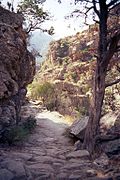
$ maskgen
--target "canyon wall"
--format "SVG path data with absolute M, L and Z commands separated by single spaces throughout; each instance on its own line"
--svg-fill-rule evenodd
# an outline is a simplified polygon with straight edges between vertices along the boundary
M 0 133 L 4 131 L 5 128 L 17 124 L 20 119 L 20 115 L 19 117 L 21 106 L 26 94 L 26 86 L 31 82 L 32 82 L 35 72 L 35 60 L 31 53 L 27 50 L 26 38 L 27 38 L 26 34 L 22 26 L 23 24 L 23 17 L 19 14 L 12 12 L 9 11 L 1 7 L 0 8 Z

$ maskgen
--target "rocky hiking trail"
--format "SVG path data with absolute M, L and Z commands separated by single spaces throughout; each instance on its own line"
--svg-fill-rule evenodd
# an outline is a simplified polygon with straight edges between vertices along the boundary
M 109 179 L 110 174 L 109 172 L 105 173 L 105 167 L 108 163 L 108 160 L 105 160 L 105 157 L 103 157 L 104 163 L 100 164 L 99 160 L 95 162 L 92 162 L 89 157 L 89 153 L 87 151 L 83 150 L 74 151 L 74 146 L 72 141 L 65 133 L 69 125 L 68 122 L 65 121 L 63 116 L 56 112 L 48 112 L 50 111 L 40 109 L 39 106 L 34 105 L 30 104 L 23 107 L 24 116 L 30 114 L 35 115 L 37 122 L 37 126 L 35 130 L 28 138 L 26 142 L 20 147 L 14 147 L 0 148 L 0 180 L 84 180 L 105 180 Z

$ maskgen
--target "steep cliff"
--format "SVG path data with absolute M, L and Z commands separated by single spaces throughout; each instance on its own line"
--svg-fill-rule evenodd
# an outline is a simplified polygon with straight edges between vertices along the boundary
M 21 105 L 26 93 L 26 86 L 31 82 L 32 82 L 35 72 L 35 60 L 31 53 L 27 50 L 26 37 L 27 39 L 26 34 L 22 26 L 23 22 L 23 18 L 18 14 L 9 11 L 1 7 L 0 8 L 0 132 L 2 132 L 4 128 L 4 127 L 8 127 L 12 125 L 14 125 L 19 122 L 20 116 L 20 111 Z
M 61 113 L 70 115 L 74 117 L 78 116 L 82 114 L 86 114 L 89 108 L 89 98 L 91 94 L 92 82 L 92 75 L 95 70 L 95 65 L 96 61 L 95 60 L 97 56 L 98 34 L 98 25 L 91 25 L 88 29 L 80 33 L 78 33 L 74 36 L 70 36 L 50 43 L 48 54 L 46 59 L 41 65 L 41 67 L 34 80 L 39 84 L 43 83 L 47 81 L 54 85 L 54 96 L 55 101 L 52 101 L 53 108 Z M 116 99 L 117 93 L 119 94 L 119 85 L 115 86 L 111 89 L 107 88 L 106 92 L 107 96 L 105 98 L 105 106 L 102 108 L 106 111 L 107 106 L 108 110 L 112 108 L 116 102 L 113 102 L 113 98 Z M 114 81 L 115 78 L 119 77 L 119 73 L 116 68 L 115 63 L 117 57 L 114 57 L 114 61 L 112 61 L 107 73 L 106 82 Z M 119 102 L 119 97 L 118 95 L 117 102 Z M 114 94 L 114 90 L 116 91 Z M 50 103 L 52 102 L 47 102 Z
M 52 108 L 56 110 L 63 114 L 69 115 L 75 117 L 80 115 L 81 114 L 86 114 L 89 108 L 89 99 L 90 89 L 92 77 L 92 73 L 94 69 L 95 65 L 95 60 L 94 62 L 96 52 L 97 36 L 97 34 L 98 28 L 96 24 L 95 26 L 91 26 L 88 30 L 78 33 L 74 36 L 70 36 L 60 40 L 51 42 L 49 47 L 48 54 L 46 59 L 41 65 L 41 67 L 35 78 L 37 82 L 42 83 L 46 81 L 50 82 L 50 83 L 54 84 L 55 100 L 55 101 L 50 102 L 54 108 Z

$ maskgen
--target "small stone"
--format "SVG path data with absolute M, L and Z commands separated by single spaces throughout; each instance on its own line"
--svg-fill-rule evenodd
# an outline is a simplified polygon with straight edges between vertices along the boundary
M 66 156 L 61 155 L 59 155 L 59 158 L 63 160 L 67 159 L 64 157 Z
M 67 179 L 67 174 L 63 172 L 61 172 L 57 177 L 58 180 L 67 180 L 68 178 Z
M 22 162 L 18 161 L 10 160 L 6 160 L 8 161 L 4 161 L 2 164 L 3 167 L 6 168 L 15 174 L 16 177 L 25 177 L 26 174 L 25 171 L 24 167 Z
M 51 177 L 52 175 L 46 172 L 45 174 L 39 174 L 39 178 L 38 176 L 37 180 L 46 180 L 51 179 Z
M 96 176 L 97 174 L 96 170 L 92 169 L 88 169 L 86 172 L 88 177 Z
M 93 163 L 99 166 L 103 167 L 108 165 L 109 164 L 109 160 L 106 154 L 104 152 L 99 158 L 95 159 Z
M 82 144 L 80 140 L 76 141 L 76 143 L 74 145 L 74 149 L 75 151 L 80 150 L 80 149 L 82 145 Z
M 82 168 L 83 166 L 83 164 L 77 163 L 72 163 L 70 164 L 71 163 L 67 164 L 66 165 L 62 167 L 62 171 L 63 169 L 70 170 L 78 170 Z
M 11 172 L 6 169 L 0 169 L 0 180 L 12 180 L 14 176 L 13 175 Z
M 52 176 L 53 172 L 51 172 L 51 169 L 47 167 L 47 165 L 46 165 L 46 169 L 45 169 L 45 166 L 44 169 L 42 168 L 42 163 L 41 166 L 39 166 L 38 167 L 36 166 L 36 168 L 34 168 L 33 167 L 29 169 L 30 173 L 32 174 L 33 177 L 36 177 L 36 178 L 39 177 L 38 179 L 42 179 L 43 178 L 44 179 L 44 178 L 49 178 L 50 179 L 50 176 Z M 43 178 L 43 177 L 45 177 Z M 43 165 L 44 166 L 44 165 Z
M 32 161 L 37 163 L 41 163 L 46 164 L 47 163 L 48 164 L 52 164 L 54 162 L 54 158 L 53 158 L 50 156 L 35 156 Z
M 81 179 L 81 175 L 77 175 L 74 174 L 70 175 L 68 179 L 71 180 L 80 180 Z
M 13 152 L 15 153 L 12 153 L 12 155 L 14 158 L 21 159 L 27 161 L 28 161 L 32 158 L 32 154 L 26 153 L 22 153 L 16 152 L 18 153 Z
M 42 163 L 35 163 L 37 164 L 30 165 L 27 167 L 31 170 L 40 171 L 40 172 L 44 171 L 49 172 L 54 172 L 53 168 L 48 164 Z
M 67 159 L 74 158 L 82 158 L 89 157 L 89 152 L 86 150 L 77 150 L 79 151 L 75 151 L 70 153 L 66 156 Z
M 58 168 L 62 166 L 62 164 L 60 163 L 53 163 L 53 166 L 56 168 Z

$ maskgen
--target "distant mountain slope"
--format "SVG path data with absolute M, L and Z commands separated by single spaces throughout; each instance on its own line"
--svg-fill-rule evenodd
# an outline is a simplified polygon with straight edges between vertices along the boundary
M 49 34 L 42 33 L 38 31 L 35 31 L 33 35 L 31 36 L 30 41 L 30 49 L 31 49 L 35 48 L 42 56 L 43 57 L 38 57 L 36 58 L 37 64 L 40 64 L 41 61 L 45 60 L 47 52 L 49 47 L 49 43 L 53 40 L 52 36 L 48 35 Z

